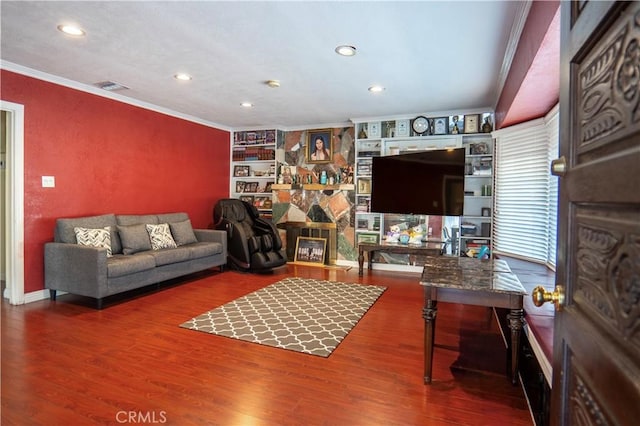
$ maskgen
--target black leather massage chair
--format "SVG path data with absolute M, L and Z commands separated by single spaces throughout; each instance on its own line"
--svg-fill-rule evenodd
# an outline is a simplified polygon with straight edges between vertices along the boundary
M 230 198 L 219 200 L 214 208 L 213 216 L 215 229 L 227 231 L 228 247 L 228 265 L 237 269 L 248 271 L 267 271 L 287 263 L 286 253 L 282 246 L 282 241 L 276 228 L 272 222 L 260 217 L 256 208 L 249 203 L 236 199 Z

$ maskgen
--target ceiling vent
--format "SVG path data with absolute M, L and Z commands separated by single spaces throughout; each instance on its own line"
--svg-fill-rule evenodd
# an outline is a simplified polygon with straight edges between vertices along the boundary
M 95 86 L 108 91 L 113 91 L 124 90 L 129 89 L 129 88 L 118 83 L 110 81 L 105 81 L 96 83 L 95 82 Z

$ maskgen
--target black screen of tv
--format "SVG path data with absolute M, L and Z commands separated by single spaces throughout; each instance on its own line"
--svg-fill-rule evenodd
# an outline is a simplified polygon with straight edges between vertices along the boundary
M 384 213 L 453 216 L 461 216 L 463 211 L 464 192 L 465 150 L 461 148 L 456 149 L 436 150 L 390 156 L 372 158 L 372 177 L 371 212 Z

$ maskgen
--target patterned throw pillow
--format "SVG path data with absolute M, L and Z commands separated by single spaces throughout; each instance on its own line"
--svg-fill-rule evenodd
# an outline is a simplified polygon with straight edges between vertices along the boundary
M 169 226 L 166 222 L 162 224 L 146 224 L 146 228 L 150 238 L 151 244 L 153 250 L 157 250 L 167 248 L 176 248 L 177 246 L 171 234 Z
M 112 257 L 111 242 L 110 228 L 108 225 L 107 227 L 94 229 L 78 227 L 74 227 L 77 242 L 81 245 L 107 249 L 107 257 Z

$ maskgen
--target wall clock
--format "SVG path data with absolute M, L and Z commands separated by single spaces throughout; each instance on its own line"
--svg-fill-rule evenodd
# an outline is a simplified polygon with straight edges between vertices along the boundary
M 429 126 L 429 122 L 427 118 L 423 116 L 418 116 L 413 120 L 412 124 L 412 128 L 415 133 L 421 135 L 429 130 L 430 124 Z

